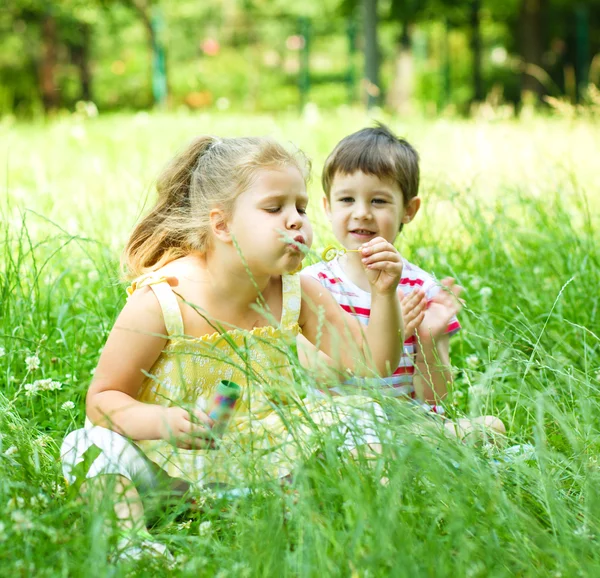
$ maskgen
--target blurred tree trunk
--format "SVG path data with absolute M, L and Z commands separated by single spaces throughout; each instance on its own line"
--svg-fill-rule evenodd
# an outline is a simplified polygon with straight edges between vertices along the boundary
M 540 80 L 544 74 L 542 69 L 544 45 L 544 18 L 546 6 L 546 0 L 521 0 L 519 16 L 519 29 L 520 49 L 524 67 L 521 79 L 522 94 L 532 93 L 539 99 L 545 92 L 545 88 Z
M 364 38 L 365 62 L 365 79 L 367 103 L 368 108 L 375 106 L 379 103 L 380 90 L 379 81 L 379 64 L 378 41 L 377 27 L 378 23 L 377 8 L 377 0 L 363 0 L 363 6 Z
M 39 83 L 42 101 L 45 112 L 49 112 L 58 108 L 60 103 L 60 97 L 56 81 L 57 56 L 58 48 L 57 21 L 51 13 L 47 12 L 42 16 L 41 35 L 42 45 L 40 65 L 39 66 Z
M 481 0 L 471 0 L 470 11 L 471 43 L 471 47 L 473 58 L 473 102 L 481 102 L 484 98 L 484 94 L 482 78 L 482 50 L 481 27 L 480 10 L 481 12 Z
M 405 20 L 403 27 L 397 46 L 397 52 L 394 64 L 394 75 L 387 99 L 387 104 L 392 110 L 401 115 L 409 114 L 412 109 L 412 102 L 414 90 L 414 68 L 411 31 L 412 26 Z
M 78 42 L 74 42 L 70 47 L 71 55 L 73 62 L 78 70 L 81 89 L 80 100 L 87 101 L 93 100 L 92 93 L 92 78 L 90 64 L 91 28 L 89 24 L 81 22 L 79 23 L 80 31 L 80 38 Z
M 151 53 L 151 84 L 154 104 L 160 104 L 156 99 L 156 92 L 154 88 L 156 69 L 158 61 L 164 68 L 163 72 L 165 76 L 167 98 L 169 93 L 168 71 L 164 54 L 161 54 L 159 40 L 152 18 L 152 14 L 153 0 L 128 0 L 129 5 L 133 7 L 137 13 L 146 31 L 149 46 Z

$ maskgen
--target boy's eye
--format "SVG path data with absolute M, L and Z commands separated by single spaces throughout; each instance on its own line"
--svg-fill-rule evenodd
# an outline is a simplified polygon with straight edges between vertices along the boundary
M 268 213 L 274 213 L 272 214 L 279 212 L 280 208 L 281 207 L 270 207 L 272 208 L 267 208 L 264 210 Z
M 384 199 L 376 198 L 371 201 L 375 204 L 385 204 L 388 202 Z
M 346 203 L 350 203 L 354 201 L 355 200 L 351 197 L 344 197 L 339 199 L 339 202 Z
M 302 214 L 306 214 L 306 207 L 298 207 L 297 209 L 298 213 Z

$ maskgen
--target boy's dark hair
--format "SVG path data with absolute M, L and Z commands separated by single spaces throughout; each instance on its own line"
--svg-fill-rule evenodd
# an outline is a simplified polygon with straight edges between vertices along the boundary
M 326 160 L 322 176 L 322 187 L 328 199 L 332 182 L 337 173 L 348 175 L 358 171 L 384 179 L 391 179 L 395 181 L 401 190 L 405 205 L 418 194 L 419 182 L 419 157 L 417 151 L 405 140 L 396 136 L 387 126 L 379 123 L 374 127 L 365 128 L 346 137 L 339 142 Z

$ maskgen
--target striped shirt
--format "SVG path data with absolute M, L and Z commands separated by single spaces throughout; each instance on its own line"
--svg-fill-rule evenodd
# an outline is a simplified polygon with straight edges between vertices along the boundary
M 336 258 L 330 262 L 320 262 L 303 269 L 302 273 L 309 275 L 319 281 L 323 287 L 329 291 L 344 310 L 356 317 L 365 326 L 368 322 L 371 311 L 371 294 L 355 285 L 348 277 L 340 265 L 339 259 Z M 416 346 L 416 337 L 413 335 L 404 341 L 404 351 L 398 367 L 391 376 L 376 381 L 382 387 L 381 393 L 392 397 L 406 396 L 415 397 L 413 378 L 415 370 Z M 398 294 L 409 294 L 416 288 L 422 288 L 429 303 L 440 289 L 439 283 L 430 275 L 410 262 L 403 260 L 403 274 L 398 286 Z M 447 334 L 452 335 L 461 329 L 457 318 L 453 317 L 450 321 L 446 330 Z

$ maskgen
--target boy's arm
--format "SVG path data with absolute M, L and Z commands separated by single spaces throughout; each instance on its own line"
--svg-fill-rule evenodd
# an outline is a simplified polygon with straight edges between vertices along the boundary
M 449 337 L 454 325 L 459 327 L 455 317 L 462 307 L 462 302 L 460 298 L 463 288 L 455 283 L 454 279 L 446 278 L 441 281 L 442 286 L 429 303 L 422 322 L 417 331 L 416 353 L 414 382 L 415 390 L 419 399 L 431 404 L 439 403 L 447 394 L 448 386 L 452 384 L 453 378 L 451 368 L 449 350 Z
M 448 386 L 452 384 L 453 379 L 450 362 L 449 349 L 449 335 L 444 335 L 434 341 L 431 337 L 418 335 L 415 372 L 413 381 L 417 397 L 428 404 L 435 405 L 444 399 L 447 394 Z
M 402 354 L 403 336 L 403 326 L 399 300 L 396 291 L 402 270 L 402 260 L 393 246 L 379 237 L 364 246 L 369 248 L 363 253 L 365 266 L 371 265 L 367 270 L 372 289 L 371 316 L 367 327 L 363 327 L 357 319 L 342 310 L 331 294 L 316 281 L 306 276 L 302 276 L 302 292 L 303 296 L 300 323 L 305 337 L 332 359 L 336 368 L 340 371 L 348 370 L 371 376 L 373 367 L 380 375 L 389 375 L 397 365 Z

